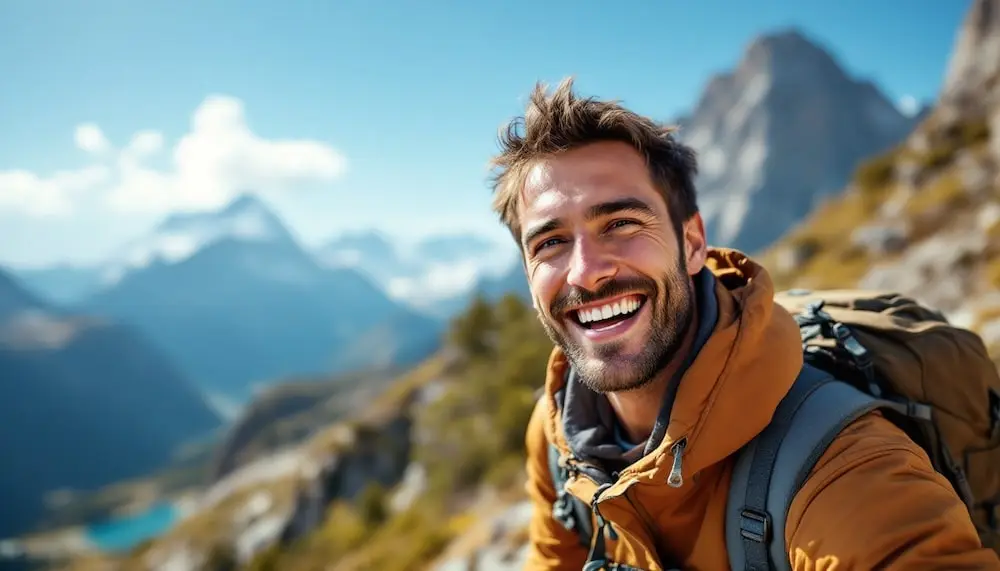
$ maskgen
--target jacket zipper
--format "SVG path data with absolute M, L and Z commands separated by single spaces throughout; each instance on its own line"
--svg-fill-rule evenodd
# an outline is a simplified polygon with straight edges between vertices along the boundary
M 682 470 L 683 466 L 683 455 L 687 446 L 687 437 L 683 437 L 672 445 L 671 450 L 673 454 L 673 461 L 671 470 L 667 479 L 667 484 L 675 488 L 681 487 L 684 483 Z
M 587 556 L 590 562 L 596 554 L 594 548 L 599 546 L 602 553 L 598 556 L 604 561 L 604 543 L 602 539 L 595 536 L 607 533 L 609 539 L 618 540 L 618 534 L 611 522 L 606 520 L 601 513 L 599 504 L 612 499 L 622 497 L 635 509 L 648 534 L 653 537 L 651 530 L 656 527 L 645 512 L 635 507 L 635 503 L 629 494 L 632 486 L 628 486 L 619 494 L 603 498 L 599 497 L 619 479 L 620 474 L 616 472 L 615 477 L 611 477 L 595 466 L 590 465 L 571 455 L 566 463 L 571 475 L 584 475 L 593 481 L 598 487 L 591 501 L 591 508 L 596 520 L 594 543 L 591 547 L 591 553 Z M 670 447 L 673 457 L 672 467 L 666 482 L 672 487 L 678 488 L 683 485 L 683 456 L 688 444 L 686 435 L 677 441 Z
M 684 482 L 683 473 L 683 458 L 688 445 L 688 438 L 684 436 L 676 441 L 670 448 L 673 458 L 671 470 L 667 478 L 667 484 L 675 488 L 682 487 Z M 572 474 L 584 474 L 600 487 L 605 487 L 616 482 L 618 478 L 612 478 L 596 467 L 585 463 L 572 456 L 566 464 Z

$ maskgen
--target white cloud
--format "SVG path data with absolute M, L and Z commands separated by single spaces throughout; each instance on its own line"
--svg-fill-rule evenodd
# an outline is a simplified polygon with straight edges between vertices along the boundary
M 218 208 L 243 191 L 289 191 L 304 185 L 330 182 L 342 175 L 346 168 L 346 159 L 339 151 L 320 141 L 300 139 L 266 139 L 252 132 L 247 123 L 242 102 L 229 96 L 210 96 L 194 111 L 189 132 L 181 137 L 170 151 L 167 169 L 155 168 L 146 162 L 165 150 L 164 134 L 154 130 L 139 130 L 122 149 L 117 151 L 96 123 L 82 123 L 75 128 L 74 139 L 78 148 L 95 157 L 100 162 L 79 170 L 60 172 L 48 177 L 24 170 L 0 171 L 0 209 L 17 211 L 34 216 L 69 215 L 79 194 L 101 192 L 106 207 L 121 213 L 161 213 L 170 211 Z
M 473 259 L 461 263 L 443 264 L 429 266 L 422 274 L 416 277 L 401 277 L 390 280 L 387 287 L 389 295 L 396 299 L 418 304 L 431 302 L 463 293 L 473 287 L 484 273 L 482 265 Z
M 158 153 L 162 150 L 164 142 L 163 135 L 156 131 L 148 130 L 144 130 L 134 134 L 125 152 L 134 157 L 147 157 L 152 156 Z
M 76 170 L 55 172 L 52 176 L 44 178 L 25 170 L 0 171 L 0 211 L 18 211 L 30 216 L 41 217 L 61 217 L 71 213 L 74 198 L 79 194 L 95 189 L 110 179 L 110 169 L 102 165 L 95 165 Z
M 902 113 L 908 117 L 913 117 L 919 111 L 920 107 L 919 101 L 911 95 L 904 95 L 897 103 L 897 107 L 900 111 Z
M 346 169 L 346 161 L 342 154 L 322 142 L 307 140 L 270 140 L 259 137 L 250 130 L 246 122 L 242 103 L 233 97 L 213 96 L 206 99 L 194 113 L 190 132 L 182 137 L 173 149 L 171 170 L 157 170 L 143 164 L 142 159 L 158 151 L 162 144 L 162 135 L 149 131 L 137 134 L 128 148 L 119 158 L 120 182 L 108 195 L 108 203 L 115 210 L 125 212 L 143 212 L 182 209 L 203 209 L 221 206 L 238 193 L 249 189 L 274 191 L 289 190 L 303 183 L 329 182 L 339 177 Z
M 95 123 L 86 123 L 76 126 L 74 138 L 77 145 L 83 151 L 93 154 L 103 154 L 110 150 L 110 144 L 100 128 Z

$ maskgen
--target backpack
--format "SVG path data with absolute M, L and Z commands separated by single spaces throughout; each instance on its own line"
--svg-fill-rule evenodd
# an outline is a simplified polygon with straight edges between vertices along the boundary
M 801 372 L 777 408 L 769 425 L 736 454 L 726 513 L 726 544 L 732 570 L 791 569 L 784 540 L 785 518 L 793 498 L 819 458 L 842 429 L 861 416 L 876 409 L 905 432 L 926 451 L 936 471 L 946 477 L 968 509 L 984 546 L 1000 553 L 998 522 L 1000 499 L 1000 375 L 981 338 L 973 332 L 950 324 L 942 314 L 901 293 L 856 290 L 792 290 L 776 294 L 775 301 L 791 312 L 799 325 L 805 362 Z M 559 495 L 552 514 L 569 529 L 576 529 L 582 544 L 590 545 L 593 525 L 588 507 L 563 489 L 569 473 L 559 464 L 558 451 L 550 444 L 549 465 Z

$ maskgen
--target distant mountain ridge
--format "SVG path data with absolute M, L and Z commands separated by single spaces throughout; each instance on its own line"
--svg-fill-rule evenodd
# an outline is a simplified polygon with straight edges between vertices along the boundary
M 154 264 L 169 265 L 179 263 L 216 243 L 230 240 L 245 243 L 268 243 L 294 245 L 295 239 L 273 212 L 254 195 L 247 193 L 237 197 L 221 210 L 213 212 L 176 213 L 167 217 L 150 233 L 125 246 L 103 270 L 103 279 L 106 285 L 115 283 L 124 278 L 129 271 L 140 270 Z
M 0 419 L 0 444 L 6 468 L 0 472 L 0 538 L 27 531 L 43 513 L 43 495 L 61 488 L 90 489 L 149 472 L 167 464 L 178 447 L 191 440 L 203 438 L 220 425 L 220 420 L 197 390 L 170 361 L 133 329 L 108 320 L 55 308 L 35 298 L 6 273 L 0 272 Z
M 754 252 L 766 247 L 803 218 L 823 198 L 842 189 L 861 160 L 891 147 L 909 134 L 920 118 L 905 117 L 870 81 L 852 79 L 826 50 L 794 28 L 757 37 L 749 44 L 736 69 L 712 77 L 690 115 L 679 120 L 681 138 L 699 152 L 698 196 L 710 243 Z
M 72 306 L 126 279 L 129 273 L 154 267 L 176 265 L 201 250 L 221 241 L 290 243 L 292 249 L 303 252 L 311 259 L 306 265 L 360 273 L 394 301 L 418 312 L 446 318 L 451 316 L 475 288 L 488 287 L 487 282 L 502 280 L 517 262 L 516 249 L 505 242 L 499 244 L 475 233 L 450 233 L 430 236 L 412 243 L 402 243 L 377 230 L 343 232 L 312 250 L 304 249 L 276 215 L 254 195 L 247 192 L 219 211 L 172 214 L 149 233 L 124 245 L 106 262 L 92 266 L 61 265 L 15 270 L 19 278 L 32 290 L 49 300 Z M 291 280 L 297 273 L 290 264 L 283 270 Z
M 89 312 L 113 317 L 135 324 L 168 353 L 199 385 L 230 396 L 247 399 L 256 384 L 295 374 L 321 374 L 356 367 L 380 366 L 387 359 L 404 364 L 423 358 L 444 324 L 419 314 L 388 298 L 378 287 L 355 270 L 325 268 L 300 246 L 278 218 L 257 198 L 246 194 L 216 213 L 171 216 L 149 234 L 130 244 L 111 284 L 78 304 Z M 390 350 L 358 349 L 355 340 L 391 321 L 405 319 L 408 328 L 384 329 L 379 341 Z
M 395 243 L 382 233 L 371 231 L 346 233 L 336 237 L 317 249 L 316 255 L 324 265 L 354 269 L 372 278 L 390 297 L 415 309 L 444 318 L 451 317 L 475 289 L 492 280 L 501 279 L 517 262 L 516 249 L 506 242 L 498 243 L 474 233 L 455 233 L 432 235 L 406 245 Z

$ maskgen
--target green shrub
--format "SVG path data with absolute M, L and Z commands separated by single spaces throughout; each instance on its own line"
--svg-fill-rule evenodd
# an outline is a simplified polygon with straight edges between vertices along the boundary
M 375 481 L 368 484 L 358 497 L 358 507 L 363 524 L 368 527 L 376 527 L 382 524 L 388 516 L 386 502 L 387 504 L 387 495 L 385 489 Z

